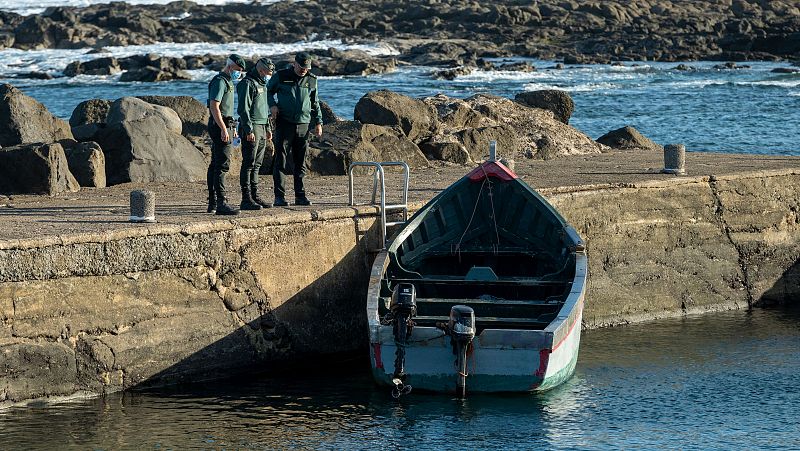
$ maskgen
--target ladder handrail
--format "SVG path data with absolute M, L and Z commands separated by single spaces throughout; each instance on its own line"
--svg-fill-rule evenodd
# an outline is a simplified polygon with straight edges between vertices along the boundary
M 349 184 L 349 206 L 356 206 L 354 201 L 353 170 L 357 167 L 372 167 L 376 169 L 373 175 L 373 189 L 371 203 L 368 205 L 376 205 L 376 197 L 378 189 L 378 184 L 380 181 L 380 202 L 378 205 L 380 210 L 381 232 L 381 239 L 382 249 L 385 249 L 387 237 L 386 204 L 385 175 L 384 166 L 398 166 L 402 168 L 404 177 L 403 182 L 402 204 L 394 206 L 398 207 L 402 206 L 403 216 L 403 222 L 408 221 L 408 199 L 409 179 L 410 169 L 407 163 L 400 161 L 390 161 L 386 162 L 352 162 L 349 166 L 348 170 Z

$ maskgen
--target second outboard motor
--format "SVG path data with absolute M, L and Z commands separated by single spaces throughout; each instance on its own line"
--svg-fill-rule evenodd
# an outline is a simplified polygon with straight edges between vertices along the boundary
M 393 332 L 397 349 L 396 351 L 395 368 L 392 381 L 395 386 L 392 393 L 393 397 L 398 398 L 400 395 L 410 393 L 412 386 L 404 384 L 405 374 L 404 370 L 405 360 L 405 348 L 412 331 L 414 324 L 413 319 L 416 315 L 417 308 L 416 303 L 416 290 L 414 285 L 409 283 L 400 283 L 395 288 L 393 292 L 389 308 L 392 316 Z
M 476 334 L 476 329 L 475 314 L 473 309 L 467 306 L 461 305 L 456 305 L 451 308 L 449 321 L 447 328 L 452 340 L 454 351 L 457 357 L 456 364 L 458 371 L 458 376 L 456 388 L 457 396 L 464 398 L 466 393 L 467 359 L 467 352 L 473 341 Z

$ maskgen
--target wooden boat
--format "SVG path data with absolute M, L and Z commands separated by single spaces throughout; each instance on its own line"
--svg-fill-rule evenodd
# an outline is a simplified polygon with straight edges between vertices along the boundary
M 546 390 L 566 381 L 574 372 L 578 354 L 587 269 L 584 243 L 577 233 L 547 201 L 498 161 L 487 161 L 442 192 L 407 221 L 373 263 L 367 302 L 372 372 L 377 383 L 391 387 L 396 398 L 414 388 L 438 392 L 521 392 Z

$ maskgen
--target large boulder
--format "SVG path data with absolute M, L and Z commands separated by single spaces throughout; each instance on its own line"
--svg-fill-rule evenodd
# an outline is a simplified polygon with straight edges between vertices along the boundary
M 519 157 L 545 159 L 571 155 L 599 153 L 604 147 L 576 129 L 555 119 L 551 112 L 536 108 L 531 108 L 506 98 L 482 94 L 476 95 L 464 100 L 450 98 L 441 94 L 423 100 L 438 113 L 439 128 L 436 135 L 427 142 L 434 143 L 458 142 L 463 145 L 472 160 L 479 161 L 484 159 L 488 153 L 490 141 L 497 141 L 499 155 L 512 159 Z M 440 149 L 425 145 L 424 150 L 431 156 L 435 156 Z M 466 160 L 455 152 L 445 157 L 451 161 Z M 457 152 L 455 147 L 449 145 L 441 148 L 441 155 L 446 156 L 445 150 Z
M 422 167 L 429 163 L 415 143 L 408 139 L 403 132 L 396 128 L 363 123 L 356 121 L 339 121 L 326 126 L 324 135 L 320 142 L 313 142 L 310 154 L 309 165 L 312 171 L 324 175 L 345 175 L 349 164 L 355 161 L 404 161 L 412 167 Z
M 323 124 L 330 124 L 336 122 L 344 120 L 337 116 L 330 106 L 324 101 L 319 102 L 322 114 Z
M 106 124 L 108 113 L 110 109 L 112 101 L 101 99 L 91 99 L 79 103 L 73 111 L 69 121 L 70 126 L 74 128 L 82 125 L 91 124 Z
M 201 152 L 180 134 L 165 128 L 163 120 L 157 116 L 149 115 L 140 119 L 109 124 L 95 135 L 95 139 L 104 151 L 106 162 L 106 179 L 108 185 L 130 182 L 199 181 L 206 179 L 207 166 Z
M 26 95 L 12 85 L 2 84 L 0 88 L 0 146 L 10 146 L 29 143 L 52 143 L 73 138 L 69 125 L 64 121 L 52 115 L 41 103 Z
M 65 152 L 70 170 L 81 187 L 89 187 L 102 188 L 106 186 L 105 158 L 102 149 L 96 142 L 82 142 L 65 148 Z
M 437 115 L 434 109 L 421 100 L 415 99 L 386 90 L 380 90 L 367 93 L 361 98 L 356 105 L 354 113 L 354 119 L 365 124 L 372 124 L 393 127 L 398 126 L 408 138 L 415 142 L 420 142 L 433 135 L 437 127 Z
M 122 71 L 118 61 L 115 57 L 106 57 L 84 62 L 75 61 L 71 63 L 65 68 L 63 72 L 65 76 L 71 77 L 82 74 L 89 75 L 112 75 Z
M 206 178 L 207 162 L 201 149 L 181 135 L 183 122 L 175 111 L 168 107 L 152 104 L 136 98 L 128 97 L 114 101 L 109 110 L 105 127 L 99 128 L 92 137 L 103 149 L 106 160 L 106 177 L 108 185 L 131 182 L 174 181 L 198 181 Z
M 185 136 L 202 136 L 207 134 L 208 123 L 210 116 L 208 108 L 202 103 L 193 97 L 189 96 L 137 96 L 137 98 L 151 104 L 169 108 L 176 112 L 182 123 L 182 129 L 181 133 Z
M 516 94 L 514 100 L 527 106 L 552 111 L 556 119 L 566 124 L 568 124 L 575 107 L 574 102 L 571 97 L 566 91 L 558 90 L 540 90 L 536 91 L 527 91 Z
M 148 117 L 152 117 L 160 121 L 167 130 L 180 134 L 183 128 L 181 119 L 175 111 L 168 107 L 152 104 L 140 99 L 132 97 L 123 97 L 113 102 L 109 110 L 106 123 L 109 125 L 117 124 L 123 122 L 138 121 Z
M 35 194 L 46 194 L 53 195 L 64 192 L 77 192 L 80 188 L 79 184 L 70 172 L 67 159 L 63 148 L 59 143 L 41 144 L 26 144 L 0 148 L 0 192 L 6 193 Z
M 663 151 L 663 147 L 642 135 L 638 130 L 631 126 L 624 127 L 611 131 L 597 139 L 597 142 L 608 146 L 615 149 L 641 149 L 659 151 Z

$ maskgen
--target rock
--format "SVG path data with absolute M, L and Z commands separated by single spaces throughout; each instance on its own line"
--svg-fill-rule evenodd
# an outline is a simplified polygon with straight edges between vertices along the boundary
M 789 74 L 800 73 L 800 68 L 788 67 L 781 67 L 779 68 L 775 68 L 770 71 L 770 72 L 774 73 Z
M 715 65 L 711 68 L 721 70 L 726 70 L 745 69 L 751 67 L 747 65 L 739 65 L 735 62 L 725 62 L 727 63 Z
M 175 111 L 168 107 L 150 103 L 140 99 L 132 97 L 123 97 L 113 102 L 110 107 L 106 122 L 109 125 L 118 123 L 142 120 L 146 117 L 154 117 L 160 121 L 167 130 L 181 134 L 183 127 L 181 119 Z
M 75 127 L 86 124 L 105 124 L 107 120 L 108 112 L 111 106 L 112 101 L 99 99 L 91 99 L 79 103 L 73 111 L 69 121 L 69 124 L 73 127 Z
M 371 124 L 366 124 L 356 121 L 339 121 L 328 125 L 320 142 L 312 142 L 312 146 L 315 150 L 311 152 L 312 158 L 309 165 L 312 170 L 323 175 L 345 175 L 348 165 L 354 161 L 405 161 L 411 167 L 427 166 L 428 161 L 417 146 L 399 129 Z M 317 172 L 324 170 L 332 172 Z
M 540 90 L 538 91 L 527 91 L 516 94 L 514 100 L 530 107 L 543 109 L 552 111 L 556 119 L 566 124 L 569 124 L 569 119 L 574 111 L 574 102 L 568 92 L 560 90 Z
M 122 70 L 117 59 L 113 57 L 106 57 L 84 62 L 72 62 L 63 71 L 65 76 L 72 77 L 82 74 L 89 75 L 111 75 L 121 72 Z
M 434 72 L 433 77 L 431 78 L 438 79 L 453 80 L 459 76 L 468 75 L 472 73 L 475 67 L 461 66 L 454 68 L 446 69 Z
M 431 141 L 420 144 L 420 149 L 428 159 L 441 160 L 464 165 L 473 163 L 471 156 L 464 145 L 454 140 L 453 141 L 437 142 Z
M 626 126 L 612 131 L 598 138 L 597 142 L 608 146 L 615 149 L 642 149 L 659 151 L 663 151 L 663 147 L 647 138 L 632 126 Z
M 202 153 L 184 137 L 177 132 L 166 128 L 163 118 L 156 115 L 146 115 L 140 119 L 110 123 L 95 135 L 95 139 L 104 151 L 106 162 L 106 180 L 108 185 L 131 182 L 200 181 L 206 179 L 207 164 L 204 160 Z
M 192 80 L 191 75 L 185 71 L 181 70 L 163 70 L 148 66 L 140 69 L 136 69 L 128 71 L 122 74 L 120 78 L 120 82 L 132 82 L 136 81 L 141 82 L 156 82 L 176 80 Z
M 330 124 L 336 122 L 342 121 L 343 119 L 337 116 L 330 106 L 324 101 L 319 102 L 322 113 L 323 124 Z
M 64 121 L 54 116 L 40 103 L 9 84 L 1 84 L 0 89 L 0 138 L 0 146 L 9 146 L 28 143 L 51 143 L 73 138 L 69 125 Z
M 356 104 L 354 115 L 355 120 L 368 124 L 382 125 L 391 127 L 398 126 L 409 139 L 415 142 L 421 141 L 433 134 L 437 126 L 437 116 L 433 108 L 422 101 L 386 90 L 368 92 Z
M 457 142 L 463 145 L 473 161 L 482 161 L 488 154 L 489 142 L 493 140 L 498 141 L 498 155 L 511 159 L 516 156 L 547 159 L 556 157 L 602 152 L 602 146 L 574 128 L 555 119 L 552 113 L 541 109 L 528 107 L 520 103 L 502 97 L 479 94 L 464 100 L 452 99 L 440 94 L 423 100 L 438 112 L 439 127 L 435 136 L 429 142 L 437 143 L 448 142 Z
M 0 192 L 8 193 L 33 194 L 44 194 L 53 195 L 65 192 L 77 192 L 80 188 L 79 184 L 70 172 L 66 156 L 63 147 L 59 143 L 43 144 L 25 144 L 0 148 Z
M 203 136 L 207 135 L 207 129 L 210 116 L 208 108 L 202 103 L 193 97 L 189 96 L 137 96 L 137 98 L 149 103 L 169 108 L 173 110 L 179 117 L 182 123 L 182 128 L 181 133 L 185 136 Z
M 94 137 L 101 129 L 105 127 L 105 124 L 92 123 L 90 124 L 85 124 L 72 127 L 72 132 L 75 140 L 79 142 L 85 142 L 92 141 Z
M 96 142 L 82 142 L 70 147 L 65 148 L 65 152 L 67 159 L 70 171 L 73 175 L 81 187 L 91 187 L 102 188 L 106 186 L 105 158 L 101 148 Z
M 23 73 L 17 75 L 17 78 L 21 78 L 41 80 L 50 80 L 54 78 L 52 75 L 46 72 L 33 71 L 31 72 Z
M 340 51 L 331 47 L 325 52 L 314 52 L 315 57 L 314 66 L 312 70 L 315 74 L 325 76 L 339 76 L 354 75 L 361 76 L 393 72 L 396 68 L 397 60 L 393 57 L 378 57 L 372 56 L 363 51 L 355 50 Z
M 474 110 L 468 103 L 461 99 L 454 99 L 442 94 L 425 98 L 423 101 L 434 108 L 437 113 L 438 120 L 441 125 L 450 129 L 460 130 L 466 128 L 473 128 L 488 125 L 492 125 L 495 123 Z
M 492 66 L 494 70 L 510 71 L 525 72 L 532 72 L 536 70 L 535 66 L 529 63 L 525 62 L 517 62 L 519 63 L 510 62 Z
M 695 68 L 686 64 L 681 63 L 672 69 L 672 70 L 683 71 L 691 71 L 696 70 Z

